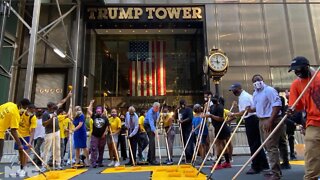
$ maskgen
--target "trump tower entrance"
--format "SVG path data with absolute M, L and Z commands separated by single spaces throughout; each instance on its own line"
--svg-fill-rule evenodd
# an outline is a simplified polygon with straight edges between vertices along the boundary
M 117 107 L 126 109 L 128 106 L 133 105 L 139 109 L 150 107 L 154 101 L 165 102 L 170 106 L 177 106 L 180 99 L 186 99 L 189 104 L 202 101 L 203 92 L 207 80 L 204 78 L 202 66 L 205 46 L 204 41 L 203 21 L 204 11 L 203 7 L 98 7 L 86 6 L 86 37 L 85 46 L 87 50 L 85 51 L 86 55 L 84 69 L 85 80 L 84 81 L 84 103 L 90 98 L 96 99 L 97 103 L 105 104 L 109 107 Z M 94 97 L 89 97 L 91 93 Z

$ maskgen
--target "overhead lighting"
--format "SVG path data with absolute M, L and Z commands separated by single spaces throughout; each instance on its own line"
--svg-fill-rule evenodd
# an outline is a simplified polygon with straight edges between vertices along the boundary
M 60 49 L 56 48 L 52 49 L 54 50 L 54 52 L 62 58 L 65 58 L 66 56 Z

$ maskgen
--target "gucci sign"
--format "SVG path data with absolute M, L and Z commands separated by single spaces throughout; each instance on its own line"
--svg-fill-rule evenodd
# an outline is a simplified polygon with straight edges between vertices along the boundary
M 60 88 L 38 88 L 37 91 L 38 92 L 42 94 L 62 94 L 63 92 L 64 91 Z

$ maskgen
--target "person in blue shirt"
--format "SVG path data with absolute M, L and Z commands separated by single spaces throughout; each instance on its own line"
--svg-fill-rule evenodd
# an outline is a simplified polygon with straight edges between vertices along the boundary
M 149 140 L 149 144 L 148 157 L 147 161 L 152 165 L 156 165 L 160 164 L 156 161 L 155 152 L 155 136 L 157 136 L 156 124 L 159 116 L 160 103 L 158 102 L 154 102 L 152 107 L 148 110 L 144 121 L 144 126 L 147 132 L 147 133 Z
M 138 139 L 138 135 L 139 125 L 138 116 L 135 112 L 135 108 L 132 106 L 131 105 L 128 109 L 128 112 L 126 113 L 125 120 L 125 126 L 126 126 L 128 131 L 128 135 L 127 137 L 129 140 L 131 146 L 133 157 L 131 157 L 131 153 L 129 153 L 129 162 L 125 165 L 133 165 L 133 163 L 132 158 L 136 163 L 136 155 Z
M 274 88 L 269 86 L 265 84 L 261 75 L 257 74 L 252 77 L 252 82 L 255 90 L 253 94 L 253 104 L 251 107 L 250 112 L 255 112 L 259 119 L 259 125 L 260 133 L 262 140 L 265 140 L 271 133 L 276 126 L 281 120 L 281 112 L 280 110 L 282 105 L 281 100 L 277 92 Z M 272 180 L 281 178 L 282 174 L 280 166 L 279 141 L 280 137 L 285 133 L 285 127 L 282 123 L 280 127 L 267 142 L 265 145 L 265 150 L 266 148 L 269 163 L 271 170 L 271 172 L 265 174 L 265 177 Z
M 196 140 L 200 134 L 200 131 L 199 133 L 202 123 L 202 122 L 206 124 L 205 125 L 204 128 L 203 133 L 200 139 L 200 145 L 199 150 L 200 156 L 203 160 L 205 158 L 205 154 L 207 151 L 206 146 L 206 142 L 208 134 L 208 127 L 206 123 L 207 122 L 203 122 L 205 120 L 201 116 L 202 111 L 201 106 L 200 104 L 195 104 L 193 108 L 194 113 L 195 113 L 192 120 L 192 128 L 196 130 L 194 131 L 195 137 Z

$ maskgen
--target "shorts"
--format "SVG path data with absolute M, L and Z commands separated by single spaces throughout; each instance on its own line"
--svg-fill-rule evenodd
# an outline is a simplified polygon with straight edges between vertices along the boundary
M 24 142 L 22 138 L 19 138 L 19 139 L 23 146 L 23 149 L 26 150 L 30 148 L 26 145 L 25 141 L 28 142 L 29 142 L 30 138 L 30 136 L 26 136 L 28 137 L 24 137 L 24 141 L 25 140 Z M 15 142 L 14 147 L 15 150 L 19 150 L 18 144 Z
M 222 129 L 219 135 L 217 137 L 217 134 L 219 131 L 220 126 L 219 128 L 215 128 L 215 135 L 217 138 L 218 139 L 223 140 L 228 138 L 228 136 L 229 138 L 231 134 L 231 130 L 229 126 L 224 125 L 222 128 Z
M 209 135 L 202 135 L 201 142 L 201 144 L 206 144 L 207 140 L 207 136 Z M 197 134 L 195 137 L 195 140 L 197 140 L 198 136 Z
M 107 134 L 106 136 L 107 140 L 107 144 L 108 144 L 112 143 L 112 139 L 110 134 Z M 120 135 L 116 134 L 111 136 L 113 136 L 114 143 L 117 144 L 118 142 L 118 136 Z

